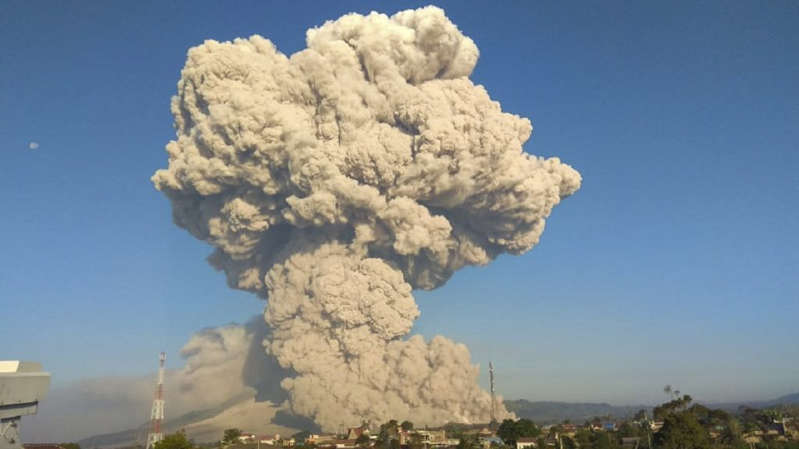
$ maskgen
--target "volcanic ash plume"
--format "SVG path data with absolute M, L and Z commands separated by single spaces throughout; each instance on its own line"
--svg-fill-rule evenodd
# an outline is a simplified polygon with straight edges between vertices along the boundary
M 176 223 L 215 247 L 209 263 L 225 272 L 231 287 L 252 291 L 269 300 L 264 316 L 272 331 L 264 346 L 291 375 L 282 381 L 294 412 L 314 419 L 324 429 L 337 429 L 369 419 L 379 422 L 393 417 L 431 425 L 451 421 L 488 421 L 491 397 L 477 385 L 478 368 L 471 364 L 467 348 L 440 336 L 427 343 L 421 336 L 406 337 L 419 313 L 411 290 L 437 288 L 463 265 L 485 265 L 501 253 L 521 254 L 536 245 L 552 208 L 580 187 L 580 174 L 556 158 L 544 159 L 523 153 L 522 146 L 533 131 L 529 120 L 503 112 L 482 87 L 468 80 L 478 58 L 478 48 L 453 25 L 439 8 L 429 7 L 395 14 L 347 15 L 307 32 L 307 49 L 287 57 L 260 35 L 224 43 L 209 41 L 190 50 L 172 105 L 178 139 L 168 144 L 169 166 L 153 175 L 154 185 L 171 199 Z M 498 418 L 510 415 L 500 404 Z

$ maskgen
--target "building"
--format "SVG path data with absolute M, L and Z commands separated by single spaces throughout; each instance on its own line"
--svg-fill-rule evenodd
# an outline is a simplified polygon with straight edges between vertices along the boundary
M 355 449 L 357 446 L 356 440 L 344 439 L 331 439 L 316 443 L 319 448 L 338 449 Z
M 274 446 L 278 446 L 280 441 L 280 435 L 278 434 L 273 434 L 275 435 L 269 435 L 261 436 L 257 439 L 259 444 Z
M 337 435 L 333 434 L 312 434 L 306 439 L 306 443 L 312 443 L 318 446 L 323 446 L 327 445 L 332 442 L 338 440 Z
M 492 436 L 484 436 L 480 435 L 479 440 L 480 444 L 485 448 L 490 448 L 492 444 L 500 445 L 504 444 L 503 440 L 496 436 L 490 435 Z
M 238 438 L 239 442 L 244 444 L 251 443 L 255 443 L 256 441 L 256 435 L 252 433 L 245 433 L 243 432 Z
M 522 437 L 516 440 L 516 449 L 537 448 L 537 439 L 533 437 Z
M 357 440 L 361 435 L 365 435 L 369 436 L 369 429 L 364 426 L 359 426 L 361 427 L 356 427 L 348 428 L 347 435 L 347 440 Z

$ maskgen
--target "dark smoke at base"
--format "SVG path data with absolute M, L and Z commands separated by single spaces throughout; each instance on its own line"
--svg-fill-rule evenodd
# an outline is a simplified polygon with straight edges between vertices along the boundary
M 325 430 L 336 430 L 367 420 L 378 423 L 391 418 L 433 425 L 448 422 L 488 422 L 491 397 L 477 385 L 478 372 L 466 347 L 438 335 L 430 341 L 408 334 L 419 313 L 411 290 L 439 288 L 462 266 L 487 264 L 502 253 L 522 254 L 537 244 L 553 206 L 580 188 L 580 174 L 555 158 L 545 159 L 525 154 L 522 148 L 533 130 L 528 119 L 502 112 L 483 87 L 468 80 L 480 54 L 475 44 L 452 24 L 441 9 L 429 7 L 388 16 L 351 14 L 307 31 L 307 49 L 287 57 L 260 35 L 224 43 L 209 41 L 190 50 L 171 106 L 178 138 L 168 144 L 169 166 L 153 175 L 153 184 L 171 200 L 175 223 L 215 248 L 208 262 L 226 273 L 230 287 L 251 291 L 268 300 L 264 316 L 272 331 L 264 346 L 289 373 L 281 382 L 294 413 L 311 418 Z M 511 416 L 499 400 L 497 418 Z

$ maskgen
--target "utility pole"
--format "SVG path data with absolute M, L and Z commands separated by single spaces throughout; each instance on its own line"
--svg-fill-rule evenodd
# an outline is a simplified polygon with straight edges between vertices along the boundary
M 494 370 L 493 365 L 491 361 L 489 363 L 490 389 L 491 400 L 490 417 L 491 421 L 490 426 L 496 425 L 495 406 L 496 401 L 495 398 L 495 393 Z
M 157 385 L 151 411 L 151 429 L 147 437 L 147 441 L 145 449 L 152 449 L 156 443 L 163 440 L 164 436 L 161 427 L 164 417 L 164 406 L 163 391 L 164 371 L 165 353 L 161 352 L 159 356 L 159 365 Z

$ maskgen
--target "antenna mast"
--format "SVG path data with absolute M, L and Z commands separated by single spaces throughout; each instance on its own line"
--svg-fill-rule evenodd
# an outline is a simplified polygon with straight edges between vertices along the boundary
M 163 391 L 164 371 L 165 353 L 161 352 L 159 356 L 159 365 L 157 385 L 151 411 L 151 429 L 147 437 L 147 441 L 145 449 L 152 449 L 156 443 L 163 440 L 164 436 L 161 427 L 164 416 L 164 406 Z
M 496 422 L 495 409 L 495 389 L 494 374 L 494 370 L 492 362 L 489 362 L 490 389 L 491 399 L 491 403 L 490 416 L 492 425 Z

